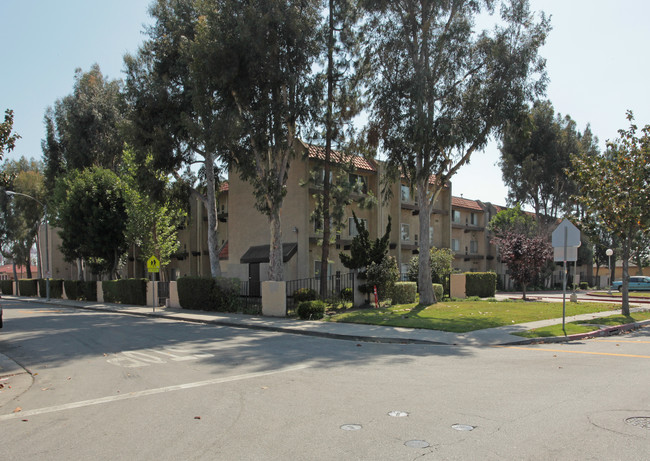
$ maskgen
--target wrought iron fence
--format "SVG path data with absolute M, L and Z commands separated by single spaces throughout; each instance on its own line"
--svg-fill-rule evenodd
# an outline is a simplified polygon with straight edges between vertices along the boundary
M 165 306 L 167 301 L 170 296 L 170 281 L 161 282 L 157 282 L 158 306 Z
M 310 278 L 288 281 L 286 285 L 287 309 L 287 315 L 294 314 L 298 304 L 295 299 L 295 295 L 298 290 L 304 289 L 309 290 L 313 290 L 318 298 L 325 300 L 340 300 L 344 299 L 347 291 L 351 294 L 354 286 L 354 273 L 342 274 L 338 272 L 334 275 L 327 277 L 327 287 L 324 293 L 320 293 L 320 278 Z
M 240 298 L 242 302 L 242 308 L 244 313 L 261 313 L 262 304 L 262 300 L 260 287 L 260 283 L 258 281 L 253 287 L 249 281 L 240 281 Z

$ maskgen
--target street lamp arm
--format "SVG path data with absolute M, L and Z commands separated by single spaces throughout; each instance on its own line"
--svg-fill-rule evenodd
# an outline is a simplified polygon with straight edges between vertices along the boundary
M 5 192 L 7 195 L 14 196 L 23 196 L 31 199 L 35 201 L 41 205 L 41 206 L 45 207 L 47 205 L 45 205 L 40 201 L 34 197 L 27 194 L 11 191 L 6 190 Z

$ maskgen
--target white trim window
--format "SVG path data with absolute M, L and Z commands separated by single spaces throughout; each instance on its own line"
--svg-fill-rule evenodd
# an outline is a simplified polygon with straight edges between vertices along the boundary
M 353 217 L 350 217 L 348 220 L 349 224 L 348 227 L 348 234 L 350 237 L 354 237 L 358 235 L 359 235 L 359 233 Z M 361 218 L 357 218 L 359 222 L 362 222 L 367 231 L 368 229 L 368 224 L 367 219 Z
M 400 189 L 401 195 L 401 201 L 404 202 L 410 202 L 411 200 L 411 194 L 410 187 L 407 185 L 402 184 Z
M 321 261 L 314 261 L 314 277 L 316 278 L 320 277 L 321 265 Z M 332 276 L 333 268 L 333 264 L 332 262 L 328 262 L 327 269 L 327 277 L 328 277 Z
M 433 226 L 429 226 L 429 241 L 430 245 L 433 245 L 434 233 L 434 228 Z
M 459 239 L 452 239 L 451 242 L 451 250 L 454 252 L 459 252 L 460 250 L 460 244 Z
M 410 226 L 411 225 L 402 223 L 401 226 L 401 240 L 406 242 L 410 241 Z
M 479 250 L 479 242 L 476 240 L 471 240 L 469 250 L 470 248 L 470 254 L 478 254 Z
M 461 215 L 460 211 L 456 210 L 452 210 L 452 222 L 458 224 L 461 222 Z
M 478 224 L 478 217 L 477 213 L 473 213 L 473 211 L 470 215 L 470 224 L 474 226 L 477 226 Z

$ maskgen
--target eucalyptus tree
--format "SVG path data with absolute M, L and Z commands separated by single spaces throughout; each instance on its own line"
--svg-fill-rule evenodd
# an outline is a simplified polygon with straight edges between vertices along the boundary
M 270 228 L 269 280 L 276 281 L 283 279 L 281 213 L 291 161 L 296 157 L 296 142 L 300 134 L 300 128 L 312 120 L 314 109 L 310 101 L 316 84 L 312 69 L 320 52 L 316 31 L 321 20 L 321 2 L 317 0 L 224 0 L 219 2 L 219 8 L 207 13 L 205 29 L 213 38 L 212 42 L 224 51 L 217 62 L 227 70 L 222 73 L 219 87 L 236 113 L 238 125 L 243 130 L 238 145 L 231 149 L 230 161 L 241 177 L 253 186 L 256 208 L 268 217 Z
M 123 129 L 126 123 L 126 107 L 122 91 L 122 82 L 118 80 L 110 80 L 103 75 L 98 65 L 94 64 L 87 73 L 78 68 L 75 73 L 73 90 L 71 94 L 57 100 L 52 107 L 47 108 L 44 119 L 47 137 L 41 142 L 44 156 L 46 182 L 49 192 L 53 191 L 56 179 L 73 170 L 81 170 L 94 166 L 105 168 L 116 171 L 119 165 L 124 143 Z
M 20 137 L 17 133 L 12 133 L 13 129 L 14 115 L 13 110 L 8 109 L 5 111 L 4 122 L 0 123 L 0 160 L 2 159 L 4 153 L 12 151 L 15 147 L 15 143 Z
M 527 0 L 494 1 L 490 0 L 364 0 L 364 4 L 370 13 L 367 23 L 368 51 L 375 77 L 368 83 L 373 102 L 368 136 L 370 142 L 384 149 L 395 181 L 403 176 L 415 187 L 420 206 L 419 225 L 421 230 L 429 228 L 431 211 L 436 198 L 454 174 L 469 161 L 473 153 L 484 148 L 491 136 L 499 134 L 505 122 L 519 113 L 526 102 L 541 94 L 545 88 L 545 61 L 537 55 L 549 30 L 549 22 L 542 13 L 538 20 L 530 10 Z M 424 305 L 434 302 L 429 258 L 419 258 L 419 280 L 420 300 Z M 498 4 L 501 13 L 492 30 L 478 32 L 476 26 L 477 17 L 486 12 L 493 13 Z M 428 254 L 430 249 L 429 232 L 420 231 L 419 254 Z
M 136 54 L 125 56 L 126 74 L 126 93 L 131 111 L 132 122 L 130 139 L 141 161 L 151 154 L 153 169 L 172 174 L 180 180 L 182 171 L 196 164 L 201 165 L 205 180 L 205 188 L 192 187 L 192 194 L 204 204 L 208 218 L 208 250 L 212 276 L 220 276 L 217 206 L 217 185 L 224 152 L 238 139 L 232 134 L 236 126 L 224 105 L 224 88 L 220 84 L 224 74 L 231 74 L 238 68 L 236 63 L 222 60 L 223 46 L 207 18 L 215 14 L 219 15 L 224 2 L 219 0 L 156 0 L 149 9 L 155 23 L 146 30 L 148 37 Z
M 570 159 L 571 155 L 583 152 L 594 155 L 598 152 L 597 139 L 592 134 L 588 125 L 582 133 L 570 117 L 556 114 L 551 103 L 547 101 L 537 101 L 522 117 L 507 124 L 502 141 L 500 163 L 504 181 L 508 188 L 508 202 L 531 206 L 538 220 L 553 219 L 573 211 L 573 202 L 569 199 L 575 192 L 575 185 L 569 178 L 566 171 L 571 166 Z

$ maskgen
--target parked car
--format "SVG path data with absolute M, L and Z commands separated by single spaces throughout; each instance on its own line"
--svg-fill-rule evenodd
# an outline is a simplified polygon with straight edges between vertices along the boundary
M 629 291 L 635 291 L 650 290 L 650 277 L 644 276 L 631 276 L 629 283 Z M 622 290 L 622 280 L 612 282 L 612 288 L 620 291 Z

